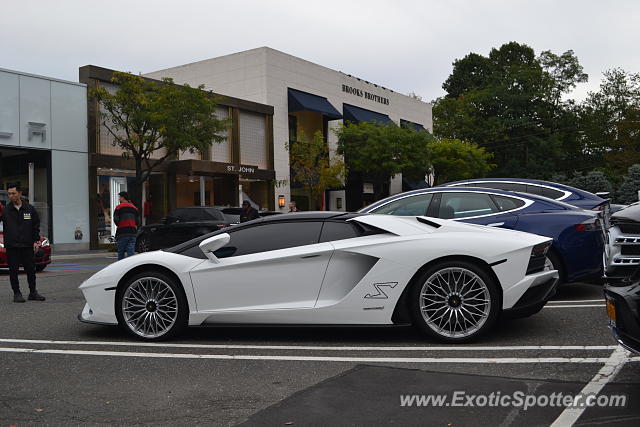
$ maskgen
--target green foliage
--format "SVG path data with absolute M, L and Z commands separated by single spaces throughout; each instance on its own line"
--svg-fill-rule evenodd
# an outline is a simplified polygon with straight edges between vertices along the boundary
M 454 180 L 484 176 L 496 165 L 490 164 L 491 154 L 474 144 L 456 139 L 439 139 L 424 131 L 416 131 L 410 128 L 401 128 L 393 124 L 379 125 L 369 123 L 347 124 L 337 130 L 338 140 L 338 152 L 344 155 L 350 170 L 360 171 L 372 176 L 387 180 L 392 176 L 399 173 L 413 181 L 421 181 L 429 171 L 434 172 L 436 184 Z
M 434 139 L 428 132 L 415 130 L 410 128 L 402 128 L 393 123 L 385 125 L 363 122 L 355 124 L 350 123 L 334 130 L 338 138 L 337 150 L 339 154 L 343 155 L 350 170 L 362 172 L 370 176 L 387 180 L 397 173 L 403 172 L 412 177 L 419 177 L 423 179 L 430 166 L 429 157 L 429 143 Z
M 310 139 L 301 131 L 296 141 L 289 142 L 287 146 L 290 156 L 290 166 L 292 170 L 291 182 L 301 184 L 307 193 L 312 204 L 311 208 L 315 209 L 319 208 L 320 197 L 327 188 L 343 185 L 345 176 L 345 163 L 338 157 L 330 155 L 328 146 L 324 139 L 322 132 L 318 131 Z
M 429 148 L 430 158 L 435 177 L 434 185 L 438 185 L 447 182 L 485 176 L 496 165 L 489 163 L 492 156 L 483 149 L 474 144 L 456 139 L 445 139 L 435 140 L 430 143 Z
M 498 176 L 516 176 L 544 178 L 575 163 L 583 154 L 575 132 L 577 120 L 573 103 L 562 101 L 562 95 L 574 88 L 577 83 L 586 81 L 587 77 L 572 51 L 557 55 L 548 51 L 542 52 L 538 58 L 531 47 L 511 41 L 492 51 L 487 57 L 474 53 L 454 62 L 453 71 L 442 87 L 448 92 L 445 97 L 436 100 L 433 108 L 434 122 L 434 132 L 438 137 L 455 138 L 476 143 L 492 154 L 497 165 L 494 174 Z
M 590 93 L 580 108 L 581 127 L 585 150 L 592 154 L 599 164 L 604 166 L 610 174 L 622 175 L 632 164 L 640 163 L 640 74 L 631 74 L 619 69 L 612 69 L 604 73 L 604 78 L 599 91 Z
M 149 177 L 152 171 L 167 159 L 173 158 L 181 151 L 206 151 L 213 142 L 221 142 L 224 138 L 219 134 L 229 127 L 228 121 L 217 119 L 214 114 L 217 101 L 212 95 L 202 90 L 204 86 L 193 88 L 188 85 L 176 85 L 168 78 L 158 82 L 127 73 L 114 72 L 111 82 L 119 87 L 114 93 L 101 86 L 90 90 L 89 96 L 99 102 L 102 107 L 101 122 L 114 138 L 114 145 L 122 148 L 124 157 L 135 159 L 136 178 L 133 190 L 133 199 L 140 207 L 142 185 Z M 162 154 L 156 158 L 151 157 L 154 152 Z
M 566 182 L 566 184 L 580 189 L 594 193 L 601 192 L 613 192 L 613 186 L 606 176 L 602 171 L 595 170 L 585 173 L 577 172 L 571 179 Z
M 628 168 L 628 172 L 623 178 L 623 182 L 616 194 L 616 200 L 618 203 L 627 204 L 633 203 L 638 201 L 638 190 L 640 190 L 640 164 L 634 164 Z

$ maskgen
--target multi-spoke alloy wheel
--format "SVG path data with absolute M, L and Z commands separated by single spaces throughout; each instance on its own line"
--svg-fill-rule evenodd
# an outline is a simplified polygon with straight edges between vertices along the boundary
M 466 341 L 477 336 L 493 323 L 499 311 L 497 294 L 493 282 L 489 276 L 481 270 L 473 265 L 449 263 L 429 270 L 422 278 L 416 287 L 415 312 L 419 324 L 431 334 L 445 341 L 454 342 Z
M 150 243 L 149 238 L 145 236 L 141 236 L 138 241 L 137 250 L 138 253 L 146 252 L 150 251 Z
M 148 340 L 154 340 L 166 338 L 172 335 L 186 323 L 186 311 L 184 298 L 170 278 L 155 272 L 134 276 L 119 293 L 119 307 L 118 316 L 120 323 L 131 333 L 138 337 Z

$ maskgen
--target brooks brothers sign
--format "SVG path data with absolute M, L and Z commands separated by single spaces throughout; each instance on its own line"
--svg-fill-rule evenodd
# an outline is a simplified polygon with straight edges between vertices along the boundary
M 363 90 L 346 85 L 342 83 L 342 92 L 354 95 L 378 102 L 382 104 L 389 105 L 389 99 Z

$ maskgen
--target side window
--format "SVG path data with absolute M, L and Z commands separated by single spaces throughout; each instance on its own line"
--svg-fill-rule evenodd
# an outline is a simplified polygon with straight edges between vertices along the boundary
M 498 189 L 509 191 L 526 192 L 526 185 L 524 184 L 504 182 L 499 182 L 495 181 L 497 182 L 477 183 L 478 187 Z
M 542 196 L 547 197 L 553 199 L 560 199 L 564 194 L 563 192 L 558 190 L 547 188 L 542 188 Z
M 218 258 L 223 258 L 250 254 L 313 244 L 318 243 L 322 224 L 322 222 L 310 222 L 277 222 L 262 224 L 250 227 L 238 229 L 229 233 L 231 238 L 229 243 L 224 247 L 217 250 L 215 254 Z
M 492 197 L 502 212 L 511 210 L 516 209 L 525 205 L 525 203 L 523 200 L 514 198 L 497 195 L 493 195 Z
M 334 222 L 326 221 L 323 226 L 320 239 L 320 242 L 325 242 L 337 240 L 348 239 L 356 237 L 360 235 L 352 224 L 344 222 Z
M 526 192 L 530 194 L 539 195 L 543 195 L 543 187 L 537 185 L 527 184 L 526 187 Z
M 453 219 L 485 215 L 499 212 L 498 209 L 493 202 L 488 194 L 480 193 L 442 193 L 442 198 L 438 215 L 439 218 L 448 219 Z
M 370 212 L 370 213 L 381 214 L 386 214 L 400 216 L 424 216 L 434 194 L 430 193 L 426 193 L 399 199 L 382 206 Z

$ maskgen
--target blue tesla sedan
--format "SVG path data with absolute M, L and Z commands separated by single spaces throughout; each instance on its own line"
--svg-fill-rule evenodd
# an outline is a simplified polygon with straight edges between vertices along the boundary
M 518 178 L 476 178 L 442 184 L 441 186 L 452 187 L 475 187 L 490 188 L 539 195 L 576 206 L 580 208 L 597 211 L 606 209 L 609 202 L 609 200 L 587 191 L 566 185 L 553 182 L 532 179 Z
M 360 212 L 409 216 L 426 216 L 510 229 L 533 233 L 553 238 L 553 243 L 546 260 L 546 269 L 558 269 L 561 281 L 567 283 L 594 279 L 602 276 L 602 265 L 604 241 L 603 225 L 598 212 L 585 210 L 569 204 L 538 195 L 474 187 L 435 187 L 407 192 L 391 196 L 363 208 Z

